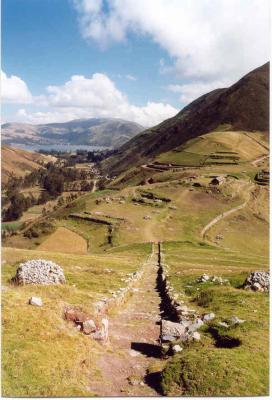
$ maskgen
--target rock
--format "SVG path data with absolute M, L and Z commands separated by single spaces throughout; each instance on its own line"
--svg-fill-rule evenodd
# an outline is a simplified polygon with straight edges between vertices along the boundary
M 42 299 L 38 297 L 32 296 L 29 300 L 29 304 L 32 305 L 41 307 L 43 304 L 43 303 Z
M 141 380 L 140 379 L 136 377 L 130 376 L 129 378 L 128 376 L 128 381 L 130 385 L 135 386 L 140 384 L 141 382 Z
M 83 322 L 83 333 L 87 335 L 91 334 L 91 333 L 96 331 L 96 326 L 93 320 L 90 319 Z
M 215 318 L 215 314 L 213 313 L 207 313 L 209 314 L 205 314 L 203 317 L 203 321 L 209 321 Z
M 129 350 L 129 353 L 131 357 L 136 357 L 140 355 L 140 353 L 134 350 Z
M 175 339 L 180 338 L 184 333 L 185 335 L 185 329 L 186 329 L 182 324 L 173 322 L 166 320 L 162 319 L 161 322 L 161 338 L 165 341 L 167 337 L 173 338 Z M 170 339 L 171 342 L 174 339 Z
M 201 337 L 201 336 L 198 332 L 194 332 L 192 335 L 192 339 L 196 341 L 200 341 Z
M 256 271 L 251 273 L 250 273 L 248 277 L 246 279 L 243 285 L 244 289 L 250 289 L 256 291 L 266 292 L 270 290 L 269 289 L 270 283 L 269 285 L 270 276 L 269 272 Z
M 162 342 L 171 342 L 177 339 L 173 336 L 169 335 L 165 335 L 161 336 L 161 338 Z
M 228 328 L 230 326 L 225 322 L 218 322 L 218 326 L 219 324 L 220 326 Z
M 172 348 L 173 353 L 176 354 L 182 351 L 184 349 L 179 345 L 174 345 Z
M 260 283 L 256 282 L 254 282 L 251 287 L 251 289 L 253 289 L 255 291 L 262 291 L 262 287 Z
M 16 274 L 12 279 L 12 283 L 19 285 L 34 284 L 50 285 L 51 284 L 61 284 L 65 283 L 65 277 L 62 269 L 60 266 L 49 260 L 38 259 L 36 260 L 30 260 L 24 263 L 21 263 L 18 268 Z
M 209 275 L 208 276 L 205 272 L 202 276 L 197 279 L 197 282 L 201 282 L 200 283 L 209 281 L 210 278 Z
M 232 324 L 241 324 L 245 322 L 245 320 L 242 320 L 235 316 L 233 316 L 232 318 L 231 316 L 230 322 L 231 320 Z
M 106 343 L 108 341 L 109 335 L 108 324 L 109 326 L 108 320 L 107 318 L 103 318 L 101 322 L 101 326 L 102 325 L 101 329 L 98 329 L 94 332 L 90 333 L 90 336 L 92 339 L 102 341 Z
M 230 282 L 227 280 L 229 279 L 224 279 L 221 277 L 213 276 L 211 279 L 212 282 L 217 283 L 222 285 L 222 284 Z
M 195 322 L 189 325 L 187 329 L 188 329 L 189 332 L 193 332 L 200 328 L 204 323 L 203 322 L 200 318 L 197 318 Z
M 71 308 L 66 308 L 64 312 L 64 316 L 66 320 L 71 321 L 82 326 L 83 322 L 84 322 L 91 318 L 85 313 L 80 310 L 70 307 Z

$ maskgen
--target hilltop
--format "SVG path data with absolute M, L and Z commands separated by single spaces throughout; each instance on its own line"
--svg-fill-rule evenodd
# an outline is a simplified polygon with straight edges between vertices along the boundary
M 150 129 L 145 130 L 120 148 L 117 154 L 105 161 L 102 165 L 102 169 L 118 174 L 128 168 L 142 164 L 153 159 L 160 154 L 174 149 L 191 139 L 196 138 L 204 134 L 215 130 L 246 131 L 268 131 L 269 123 L 269 63 L 266 64 L 254 70 L 246 75 L 236 83 L 228 88 L 215 90 L 202 96 L 191 103 L 183 109 L 175 116 Z
M 7 182 L 10 176 L 18 177 L 22 177 L 35 170 L 40 168 L 44 164 L 55 159 L 54 157 L 50 156 L 46 156 L 41 154 L 20 149 L 8 146 L 9 145 L 3 145 L 1 149 L 1 155 L 2 163 L 1 161 L 2 180 L 3 184 Z
M 35 125 L 19 123 L 7 123 L 2 125 L 2 142 L 8 144 L 14 143 L 28 145 L 52 145 L 57 144 L 87 145 L 109 147 L 117 148 L 133 137 L 145 128 L 140 125 L 133 122 L 115 118 L 92 118 L 88 119 L 78 119 L 63 123 L 55 123 Z

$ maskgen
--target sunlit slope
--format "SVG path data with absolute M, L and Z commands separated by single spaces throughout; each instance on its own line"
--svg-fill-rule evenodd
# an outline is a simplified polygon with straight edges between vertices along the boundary
M 268 136 L 261 132 L 229 131 L 219 131 L 221 130 L 211 132 L 193 139 L 178 147 L 171 151 L 163 153 L 156 157 L 155 162 L 177 164 L 187 166 L 191 166 L 206 165 L 210 160 L 221 162 L 226 164 L 233 161 L 240 162 L 251 161 L 268 154 Z

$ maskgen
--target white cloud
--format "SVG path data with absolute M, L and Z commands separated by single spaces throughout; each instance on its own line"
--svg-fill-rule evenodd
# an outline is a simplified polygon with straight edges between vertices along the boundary
M 268 60 L 269 56 L 269 0 L 136 0 L 73 0 L 79 15 L 82 35 L 85 39 L 98 42 L 102 47 L 108 46 L 111 42 L 123 42 L 127 40 L 128 34 L 146 35 L 168 52 L 174 64 L 177 75 L 201 80 L 236 79 Z M 160 66 L 165 70 L 165 65 Z M 171 71 L 168 65 L 167 71 Z
M 177 84 L 167 85 L 167 89 L 175 93 L 180 94 L 180 100 L 183 104 L 187 104 L 201 96 L 215 89 L 229 87 L 233 82 L 226 80 L 217 80 L 210 82 L 206 82 L 198 81 L 191 83 L 181 85 Z
M 16 118 L 22 122 L 37 123 L 62 122 L 78 118 L 106 117 L 113 118 L 111 117 L 120 118 L 136 122 L 147 127 L 160 123 L 165 119 L 174 116 L 178 111 L 177 109 L 168 104 L 148 101 L 145 106 L 137 106 L 130 103 L 126 95 L 119 90 L 111 79 L 107 75 L 100 73 L 95 73 L 89 78 L 79 75 L 74 75 L 63 86 L 47 86 L 47 94 L 35 98 L 35 106 L 46 107 L 46 111 L 28 112 L 24 109 L 20 109 L 17 113 Z
M 1 95 L 3 103 L 8 103 L 27 104 L 32 102 L 32 96 L 25 82 L 19 77 L 12 75 L 9 77 L 4 73 L 6 72 L 1 71 Z

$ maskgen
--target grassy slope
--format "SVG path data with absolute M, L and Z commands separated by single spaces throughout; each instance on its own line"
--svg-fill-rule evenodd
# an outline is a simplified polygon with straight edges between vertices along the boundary
M 167 364 L 163 377 L 163 390 L 168 394 L 181 394 L 180 378 L 185 379 L 187 394 L 265 394 L 267 385 L 267 321 L 268 299 L 266 295 L 244 292 L 236 287 L 250 270 L 262 270 L 267 268 L 268 258 L 262 252 L 267 246 L 267 231 L 261 229 L 267 225 L 267 189 L 260 189 L 260 193 L 251 199 L 248 208 L 219 223 L 209 231 L 208 239 L 211 240 L 224 229 L 221 247 L 200 245 L 200 232 L 204 225 L 217 215 L 243 202 L 246 196 L 248 178 L 253 179 L 256 168 L 247 163 L 239 166 L 213 166 L 187 172 L 196 171 L 201 174 L 231 173 L 245 181 L 230 179 L 220 189 L 221 193 L 211 193 L 208 187 L 194 188 L 181 182 L 185 172 L 152 172 L 149 176 L 162 183 L 137 187 L 129 187 L 119 191 L 105 191 L 86 195 L 75 202 L 73 206 L 53 213 L 57 226 L 64 226 L 88 240 L 88 253 L 93 255 L 78 256 L 32 250 L 6 249 L 4 254 L 5 262 L 3 279 L 6 287 L 3 300 L 7 310 L 4 314 L 4 383 L 4 392 L 8 395 L 92 395 L 88 391 L 88 371 L 99 374 L 94 367 L 96 357 L 102 349 L 90 340 L 65 324 L 61 314 L 65 303 L 80 305 L 89 311 L 95 301 L 107 295 L 109 290 L 115 290 L 122 286 L 125 273 L 134 271 L 147 254 L 149 246 L 142 247 L 142 242 L 162 240 L 168 242 L 165 246 L 167 261 L 173 273 L 172 282 L 181 293 L 186 292 L 186 302 L 192 302 L 193 307 L 204 311 L 206 307 L 194 300 L 199 292 L 193 282 L 196 277 L 206 272 L 228 277 L 235 287 L 203 287 L 203 296 L 209 311 L 215 311 L 218 317 L 227 318 L 234 315 L 247 320 L 247 324 L 230 334 L 244 338 L 242 346 L 232 349 L 220 349 L 216 347 L 210 333 L 204 332 L 201 344 L 185 349 L 181 357 L 176 357 Z M 18 261 L 39 257 L 51 259 L 64 267 L 69 284 L 58 288 L 28 287 L 16 289 L 8 286 L 8 279 L 14 274 Z M 108 229 L 104 226 L 70 219 L 68 214 L 82 211 L 97 212 L 126 219 L 114 233 L 112 250 L 107 244 Z M 132 199 L 139 196 L 143 190 L 171 199 L 171 203 L 157 203 L 148 201 L 135 204 Z M 46 301 L 42 310 L 26 305 L 30 295 L 39 295 Z M 13 236 L 10 241 L 14 240 L 13 246 L 25 247 L 27 241 L 34 250 L 36 241 Z M 111 196 L 111 203 L 96 204 L 96 199 Z M 48 371 L 56 366 L 56 385 L 52 386 L 52 376 Z M 257 348 L 256 363 L 252 363 L 249 355 Z M 248 232 L 246 241 L 239 239 L 241 230 Z M 45 352 L 45 342 L 49 342 L 52 356 Z M 139 184 L 139 177 L 132 175 L 132 181 Z M 110 276 L 104 271 L 108 267 L 114 271 Z M 29 353 L 30 343 L 34 343 L 34 352 Z M 230 229 L 228 225 L 235 219 L 235 226 Z M 38 312 L 41 319 L 40 326 L 36 321 Z M 13 348 L 18 350 L 16 356 L 11 355 Z M 210 366 L 214 375 L 207 376 Z M 25 325 L 29 330 L 25 340 Z M 178 210 L 168 209 L 174 204 Z M 120 204 L 120 195 L 126 203 Z M 191 372 L 184 376 L 184 369 Z M 149 214 L 150 220 L 143 219 Z M 183 288 L 189 284 L 193 288 Z M 232 250 L 223 250 L 227 246 Z M 260 332 L 264 325 L 264 334 Z M 237 378 L 242 384 L 237 385 Z M 39 243 L 47 238 L 42 237 Z M 254 232 L 258 240 L 254 240 Z M 75 360 L 75 368 L 71 360 Z
M 170 360 L 167 364 L 162 374 L 162 389 L 165 395 L 210 396 L 255 396 L 268 394 L 269 368 L 269 295 L 260 293 L 248 292 L 239 288 L 248 273 L 252 270 L 268 270 L 268 259 L 260 256 L 242 256 L 238 253 L 225 251 L 211 246 L 201 246 L 177 243 L 165 243 L 163 247 L 166 255 L 166 262 L 170 267 L 170 280 L 172 284 L 189 306 L 203 313 L 208 312 L 215 312 L 216 318 L 208 324 L 207 328 L 201 328 L 202 342 L 184 348 L 183 352 Z M 231 286 L 220 286 L 210 283 L 200 284 L 195 281 L 204 272 L 213 275 L 221 276 L 230 280 Z M 226 336 L 240 340 L 241 344 L 237 347 L 230 348 L 218 346 L 215 335 L 220 338 Z M 223 328 L 218 325 L 218 321 L 228 321 L 232 316 L 236 316 L 247 321 L 243 324 L 229 328 Z
M 124 279 L 127 273 L 135 272 L 146 258 L 150 251 L 150 245 L 140 245 L 127 248 L 125 252 L 116 252 L 99 256 L 85 256 L 67 255 L 60 253 L 13 249 L 6 248 L 3 252 L 4 263 L 2 277 L 4 288 L 2 298 L 4 310 L 2 323 L 3 329 L 2 357 L 3 375 L 3 396 L 47 396 L 51 397 L 60 396 L 91 396 L 88 386 L 88 381 L 94 373 L 99 374 L 95 367 L 95 360 L 102 348 L 99 344 L 79 332 L 69 323 L 64 321 L 63 316 L 64 306 L 68 304 L 78 306 L 87 312 L 92 313 L 94 301 L 110 296 L 109 292 L 124 286 Z M 55 261 L 63 267 L 67 280 L 67 284 L 59 286 L 43 286 L 39 285 L 20 287 L 14 287 L 9 284 L 9 280 L 15 274 L 17 263 L 34 258 L 45 258 Z M 41 296 L 45 305 L 41 308 L 31 306 L 26 303 L 31 296 Z M 105 270 L 110 268 L 112 272 Z
M 13 175 L 17 177 L 24 176 L 28 173 L 32 172 L 33 170 L 41 168 L 41 163 L 46 163 L 50 161 L 55 160 L 55 157 L 42 155 L 37 153 L 15 148 L 6 145 L 2 145 L 1 152 L 2 163 L 1 167 L 2 171 L 2 182 L 4 183 L 8 181 L 9 176 Z
M 164 163 L 173 163 L 190 166 L 193 165 L 202 165 L 209 154 L 215 153 L 219 151 L 235 151 L 239 156 L 241 161 L 250 161 L 268 153 L 267 148 L 267 141 L 261 132 L 251 132 L 251 133 L 235 131 L 215 131 L 210 133 L 200 136 L 187 142 L 183 145 L 171 151 L 159 155 L 156 159 L 156 161 Z

